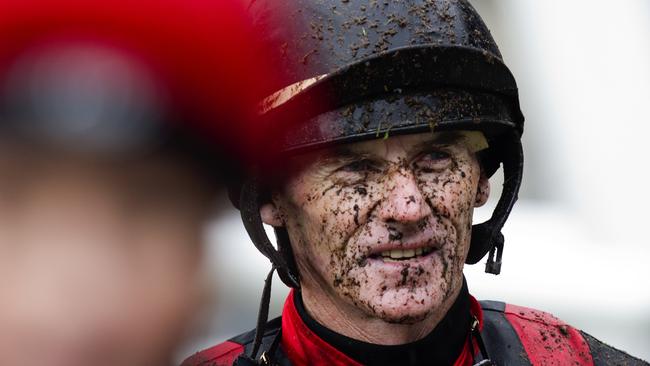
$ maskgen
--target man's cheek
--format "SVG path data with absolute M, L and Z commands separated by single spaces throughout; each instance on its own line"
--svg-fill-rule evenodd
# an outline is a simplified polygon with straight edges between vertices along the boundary
M 329 205 L 325 205 L 321 202 L 312 202 L 309 206 L 305 206 L 301 212 L 296 212 L 293 218 L 290 232 L 294 253 L 303 266 L 315 270 L 325 276 L 328 282 L 331 281 L 332 272 L 338 267 L 344 258 L 346 245 L 345 240 L 347 231 L 346 222 L 352 220 L 344 218 L 343 212 L 332 212 Z
M 473 206 L 472 191 L 473 193 L 472 186 L 467 182 L 462 181 L 457 184 L 450 186 L 446 193 L 447 198 L 446 203 L 450 212 L 452 213 L 451 218 L 455 220 L 466 218 L 471 211 Z
M 449 218 L 455 221 L 465 216 L 471 209 L 473 188 L 469 179 L 450 178 L 436 183 L 425 183 L 421 185 L 423 193 L 428 202 L 432 207 L 434 214 Z
M 328 243 L 328 239 L 319 234 L 317 230 L 312 230 L 306 226 L 299 227 L 295 224 L 289 226 L 289 235 L 291 239 L 291 243 L 295 258 L 298 263 L 299 270 L 302 272 L 306 271 L 309 272 L 317 271 L 314 273 L 326 273 L 326 269 L 330 266 L 330 259 L 329 254 L 332 251 L 327 247 Z
M 318 215 L 321 229 L 325 233 L 336 234 L 340 240 L 347 240 L 357 229 L 365 223 L 369 214 L 368 199 L 368 195 L 360 195 L 346 189 L 338 192 L 333 192 L 327 195 L 320 200 L 318 205 Z

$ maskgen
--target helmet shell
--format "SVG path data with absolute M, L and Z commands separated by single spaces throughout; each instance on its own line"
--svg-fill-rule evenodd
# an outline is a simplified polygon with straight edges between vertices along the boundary
M 428 103 L 410 106 L 413 114 L 421 114 L 434 107 L 432 118 L 426 125 L 438 129 L 464 129 L 483 130 L 490 138 L 513 128 L 520 136 L 523 131 L 523 116 L 519 108 L 517 88 L 514 78 L 502 60 L 500 52 L 489 31 L 473 7 L 465 0 L 360 1 L 322 0 L 318 1 L 297 0 L 293 2 L 254 1 L 250 7 L 255 25 L 268 31 L 261 34 L 264 42 L 282 50 L 269 64 L 288 73 L 283 84 L 275 84 L 262 104 L 263 115 L 275 126 L 290 122 L 300 131 L 286 136 L 280 148 L 286 152 L 375 138 L 390 133 L 415 133 L 424 131 L 421 121 L 382 118 L 381 127 L 359 121 L 377 121 L 377 111 L 365 115 L 357 110 L 353 118 L 348 118 L 350 105 L 425 92 L 431 94 Z M 338 109 L 338 116 L 331 120 L 316 116 Z M 405 109 L 398 103 L 393 108 Z M 444 89 L 444 93 L 429 93 Z

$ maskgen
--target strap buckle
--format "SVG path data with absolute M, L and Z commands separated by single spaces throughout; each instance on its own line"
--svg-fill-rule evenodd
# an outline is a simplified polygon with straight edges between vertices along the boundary
M 483 359 L 485 360 L 479 361 L 479 362 L 474 364 L 473 366 L 495 366 L 495 365 L 492 361 L 488 359 Z
M 267 355 L 267 354 L 266 350 L 265 353 L 264 351 L 260 357 L 261 364 L 264 365 L 270 366 L 271 364 L 269 359 Z

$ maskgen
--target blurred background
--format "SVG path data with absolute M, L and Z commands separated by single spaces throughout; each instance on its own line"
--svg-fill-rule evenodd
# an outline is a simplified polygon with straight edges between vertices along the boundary
M 201 286 L 200 265 L 206 224 L 211 224 L 216 209 L 214 200 L 247 154 L 260 155 L 251 144 L 260 128 L 247 123 L 259 98 L 257 89 L 281 73 L 266 71 L 256 54 L 264 49 L 252 34 L 243 1 L 183 0 L 114 0 L 106 3 L 83 0 L 1 0 L 0 13 L 0 366 L 143 366 L 176 364 L 176 348 L 186 335 L 207 288 L 210 294 L 217 286 Z
M 483 273 L 483 263 L 466 267 L 465 272 L 472 294 L 479 299 L 493 299 L 545 310 L 607 343 L 641 358 L 650 359 L 650 267 L 647 263 L 650 247 L 647 231 L 647 211 L 650 204 L 648 163 L 650 82 L 650 2 L 643 0 L 608 1 L 514 0 L 473 0 L 473 4 L 486 21 L 519 85 L 522 109 L 526 117 L 524 144 L 526 158 L 524 180 L 519 200 L 504 230 L 506 241 L 502 274 L 497 277 Z M 208 294 L 219 291 L 218 296 L 212 296 L 197 317 L 195 334 L 178 351 L 178 360 L 254 327 L 264 278 L 270 266 L 251 244 L 235 210 L 227 208 L 209 227 L 202 274 Z M 275 278 L 270 317 L 278 316 L 288 290 Z M 492 179 L 492 202 L 475 213 L 475 220 L 483 220 L 489 216 L 500 192 L 501 178 L 497 175 Z

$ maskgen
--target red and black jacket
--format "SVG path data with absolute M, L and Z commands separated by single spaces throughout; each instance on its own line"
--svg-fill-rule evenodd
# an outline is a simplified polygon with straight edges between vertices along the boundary
M 469 309 L 472 317 L 478 320 L 478 331 L 493 365 L 648 365 L 648 363 L 615 349 L 568 325 L 548 313 L 495 301 L 477 301 L 469 295 Z M 356 366 L 361 364 L 319 337 L 304 321 L 296 307 L 294 299 L 296 293 L 292 291 L 286 301 L 282 316 L 267 322 L 260 353 L 274 348 L 271 358 L 276 365 L 313 365 Z M 198 353 L 187 359 L 181 366 L 212 366 L 233 365 L 240 355 L 250 354 L 255 332 L 251 331 L 240 335 L 218 345 Z M 471 329 L 467 329 L 468 335 L 460 353 L 452 364 L 456 366 L 471 366 L 483 359 L 476 338 L 469 335 Z M 274 342 L 279 343 L 279 347 L 272 346 Z M 410 363 L 405 360 L 403 364 Z

